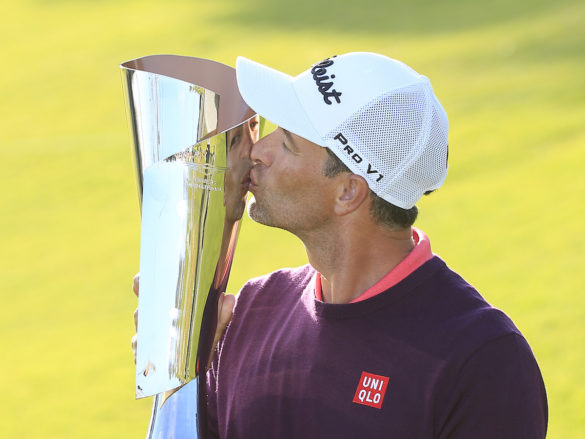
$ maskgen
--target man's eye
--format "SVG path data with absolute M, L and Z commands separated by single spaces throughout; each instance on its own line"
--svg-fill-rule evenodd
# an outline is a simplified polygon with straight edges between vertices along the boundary
M 238 135 L 233 137 L 230 143 L 230 149 L 234 147 L 234 145 L 235 145 L 239 142 L 240 136 Z

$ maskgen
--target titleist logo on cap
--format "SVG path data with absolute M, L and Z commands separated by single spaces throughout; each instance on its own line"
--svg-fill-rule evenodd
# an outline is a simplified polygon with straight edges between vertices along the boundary
M 327 76 L 327 68 L 333 65 L 334 63 L 333 59 L 327 58 L 326 59 L 314 65 L 310 71 L 318 87 L 318 91 L 323 95 L 323 99 L 326 104 L 330 105 L 333 103 L 329 98 L 334 98 L 337 103 L 341 103 L 340 96 L 343 94 L 333 89 L 329 91 L 334 86 L 332 79 L 334 79 L 336 75 Z M 331 57 L 335 58 L 336 56 Z

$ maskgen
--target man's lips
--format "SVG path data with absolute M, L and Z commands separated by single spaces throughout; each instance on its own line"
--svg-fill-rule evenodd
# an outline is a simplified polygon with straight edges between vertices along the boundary
M 251 170 L 249 170 L 244 176 L 244 177 L 242 180 L 242 186 L 247 190 L 248 190 L 255 185 L 254 182 L 251 172 Z
M 257 188 L 258 181 L 257 172 L 259 171 L 256 167 L 252 167 L 248 173 L 246 175 L 247 179 L 247 186 L 248 190 L 252 191 L 256 186 Z

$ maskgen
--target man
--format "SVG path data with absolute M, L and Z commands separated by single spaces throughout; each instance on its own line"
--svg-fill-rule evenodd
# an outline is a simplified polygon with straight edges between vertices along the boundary
M 376 54 L 352 53 L 324 60 L 294 78 L 243 58 L 237 60 L 238 89 L 249 106 L 280 128 L 251 147 L 250 158 L 253 164 L 247 188 L 255 196 L 248 207 L 250 216 L 257 222 L 290 231 L 300 238 L 306 247 L 309 266 L 278 271 L 244 285 L 208 376 L 210 430 L 220 438 L 511 438 L 545 438 L 547 423 L 547 401 L 541 375 L 530 348 L 514 324 L 431 252 L 429 240 L 423 232 L 412 227 L 417 215 L 416 201 L 424 194 L 439 189 L 447 174 L 448 120 L 427 79 L 400 62 Z

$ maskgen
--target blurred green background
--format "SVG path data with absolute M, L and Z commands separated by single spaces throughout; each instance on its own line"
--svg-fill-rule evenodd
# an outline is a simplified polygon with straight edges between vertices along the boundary
M 295 75 L 328 55 L 354 51 L 376 51 L 402 60 L 429 77 L 450 118 L 450 174 L 443 189 L 421 201 L 419 226 L 430 235 L 434 250 L 481 291 L 490 302 L 506 311 L 523 331 L 539 361 L 548 390 L 550 411 L 549 439 L 585 438 L 585 223 L 583 219 L 585 195 L 585 2 L 574 0 L 543 1 L 389 0 L 276 2 L 267 0 L 229 1 L 3 1 L 0 19 L 0 106 L 0 372 L 0 437 L 47 438 L 143 438 L 150 414 L 151 399 L 134 401 L 134 371 L 130 346 L 136 300 L 131 291 L 131 279 L 138 270 L 139 212 L 119 63 L 148 54 L 169 53 L 211 58 L 232 65 L 240 54 Z M 229 290 L 235 293 L 246 279 L 280 267 L 305 263 L 304 249 L 296 240 L 276 230 L 261 227 L 244 220 Z

